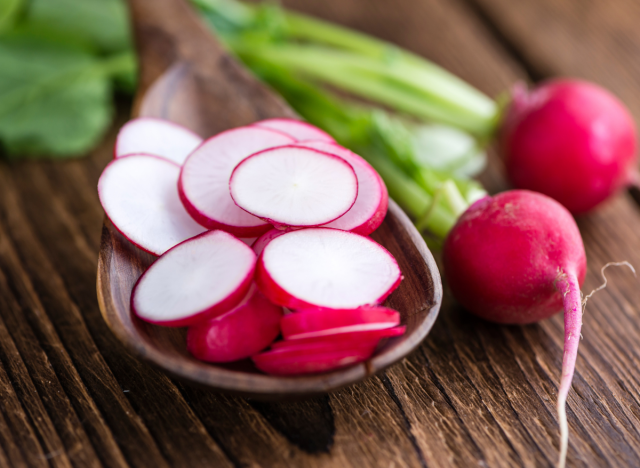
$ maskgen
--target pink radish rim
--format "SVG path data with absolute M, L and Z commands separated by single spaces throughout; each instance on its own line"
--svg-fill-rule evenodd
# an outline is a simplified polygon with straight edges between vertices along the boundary
M 317 134 L 324 137 L 323 139 L 315 138 L 313 140 L 325 141 L 329 143 L 335 143 L 335 139 L 325 131 L 305 121 L 285 118 L 273 118 L 259 121 L 250 125 L 253 126 L 257 126 L 277 131 L 285 134 L 300 142 L 305 141 L 311 141 L 312 139 L 300 139 L 297 137 L 286 132 L 286 131 L 279 128 L 274 128 L 268 125 L 264 125 L 263 122 L 281 122 L 287 125 L 297 125 L 311 128 Z
M 338 156 L 311 148 L 293 144 L 265 149 L 248 156 L 238 163 L 232 172 L 229 182 L 229 189 L 231 197 L 238 207 L 250 214 L 266 221 L 274 226 L 281 226 L 297 228 L 311 228 L 320 227 L 334 221 L 342 216 L 351 209 L 357 200 L 358 188 L 358 181 L 357 176 L 352 166 L 345 160 Z M 259 156 L 264 153 L 282 149 L 286 148 L 303 149 L 318 153 L 329 157 L 346 165 L 352 172 L 354 176 L 356 188 L 356 195 L 353 201 L 346 210 L 339 215 L 329 221 L 324 221 L 318 224 L 300 225 L 301 224 L 291 225 L 267 218 L 258 216 L 245 209 L 237 203 L 234 197 L 232 189 L 232 183 L 236 172 L 241 165 L 251 159 Z

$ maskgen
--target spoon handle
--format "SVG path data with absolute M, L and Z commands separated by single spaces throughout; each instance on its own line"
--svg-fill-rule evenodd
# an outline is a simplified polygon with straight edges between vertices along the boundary
M 133 116 L 144 115 L 165 118 L 176 121 L 207 137 L 226 129 L 248 124 L 257 120 L 273 117 L 295 117 L 294 113 L 281 98 L 251 75 L 246 69 L 227 53 L 186 0 L 128 0 L 140 66 L 138 90 L 134 105 Z M 154 89 L 164 77 L 164 82 L 161 90 Z M 167 73 L 173 80 L 167 79 Z

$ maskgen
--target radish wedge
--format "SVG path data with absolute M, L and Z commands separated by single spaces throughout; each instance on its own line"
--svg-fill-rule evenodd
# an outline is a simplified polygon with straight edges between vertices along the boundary
M 255 253 L 259 256 L 262 252 L 268 243 L 274 239 L 290 231 L 288 230 L 276 229 L 274 228 L 264 234 L 255 240 L 251 246 Z
M 278 131 L 286 134 L 292 137 L 297 141 L 317 140 L 322 141 L 331 142 L 335 141 L 329 134 L 310 124 L 298 120 L 277 118 L 264 120 L 254 123 L 253 125 Z
M 321 334 L 300 338 L 301 335 L 296 335 L 290 336 L 283 340 L 272 343 L 271 348 L 276 349 L 287 347 L 302 345 L 321 344 L 332 343 L 338 345 L 344 343 L 378 341 L 384 338 L 388 338 L 400 336 L 404 334 L 406 330 L 406 326 L 393 326 L 395 327 L 372 330 L 366 330 L 343 332 L 339 332 L 327 334 Z
M 205 321 L 228 311 L 237 305 L 246 295 L 252 281 L 255 263 L 255 255 L 250 247 L 231 235 L 222 231 L 209 231 L 186 241 L 169 250 L 147 269 L 134 286 L 131 299 L 131 307 L 135 314 L 143 320 L 159 325 L 176 327 L 193 325 Z
M 169 121 L 153 118 L 143 117 L 127 122 L 120 130 L 117 137 L 115 148 L 115 157 L 118 158 L 129 154 L 142 153 L 155 155 L 167 158 L 181 165 L 192 151 L 202 143 L 203 139 L 191 131 L 179 125 Z
M 273 304 L 254 286 L 243 301 L 232 310 L 220 316 L 189 328 L 187 335 L 187 349 L 197 359 L 209 362 L 229 362 L 250 357 L 264 349 L 275 340 L 280 331 L 280 320 L 283 314 L 282 308 Z
M 240 237 L 257 237 L 272 228 L 269 224 L 237 207 L 229 194 L 229 179 L 233 170 L 238 163 L 249 155 L 268 148 L 290 144 L 293 140 L 289 136 L 272 130 L 256 127 L 242 127 L 221 133 L 207 140 L 187 158 L 182 168 L 179 184 L 180 197 L 186 209 L 197 222 L 210 229 L 221 229 Z
M 391 328 L 397 326 L 400 322 L 400 316 L 398 312 L 384 307 L 363 307 L 356 309 L 334 310 L 324 310 L 320 309 L 304 311 L 289 315 L 283 318 L 281 322 L 282 334 L 285 339 L 296 339 L 311 338 L 342 333 L 358 332 Z
M 372 166 L 361 157 L 345 148 L 333 143 L 323 141 L 300 142 L 296 145 L 314 149 L 339 156 L 349 163 L 355 171 L 358 181 L 358 195 L 356 201 L 349 211 L 339 218 L 324 226 L 358 233 L 365 236 L 370 234 L 378 228 L 384 219 L 388 206 L 388 193 L 385 185 L 381 178 Z
M 336 351 L 312 350 L 302 351 L 298 349 L 270 351 L 253 356 L 252 359 L 257 368 L 265 373 L 277 375 L 297 375 L 326 372 L 365 361 L 373 354 L 374 348 L 367 346 L 356 346 L 352 348 Z
M 99 179 L 98 188 L 99 197 L 106 214 L 118 230 L 134 244 L 146 251 L 155 255 L 160 255 L 173 246 L 187 239 L 202 233 L 205 229 L 194 221 L 185 210 L 179 198 L 177 185 L 180 169 L 178 165 L 164 158 L 148 155 L 130 155 L 111 161 L 104 170 Z
M 256 284 L 271 301 L 291 309 L 300 309 L 318 307 L 333 309 L 350 309 L 365 305 L 381 303 L 401 282 L 401 273 L 396 261 L 388 251 L 369 238 L 345 231 L 325 228 L 312 228 L 289 232 L 274 239 L 265 247 L 258 260 L 256 271 Z
M 342 158 L 315 150 L 301 147 L 283 146 L 265 150 L 246 158 L 234 169 L 229 182 L 229 189 L 234 202 L 242 209 L 275 225 L 300 227 L 324 225 L 344 215 L 354 204 L 358 191 L 358 182 L 353 168 Z

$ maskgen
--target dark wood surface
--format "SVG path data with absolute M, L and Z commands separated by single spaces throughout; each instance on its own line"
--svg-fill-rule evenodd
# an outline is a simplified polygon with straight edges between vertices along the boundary
M 195 360 L 186 349 L 185 329 L 154 326 L 137 318 L 130 310 L 131 292 L 137 279 L 156 258 L 135 247 L 106 219 L 102 234 L 98 264 L 97 287 L 99 306 L 105 320 L 113 332 L 134 355 L 151 363 L 173 376 L 191 383 L 237 395 L 269 400 L 283 400 L 320 395 L 354 383 L 381 371 L 411 353 L 423 340 L 434 324 L 442 302 L 442 285 L 435 261 L 424 240 L 411 221 L 392 200 L 387 215 L 372 237 L 392 253 L 404 274 L 401 283 L 384 304 L 399 311 L 405 334 L 385 341 L 369 360 L 355 365 L 321 374 L 289 377 L 266 375 L 258 371 L 249 359 L 225 365 L 216 365 Z M 262 118 L 294 115 L 278 96 L 244 70 L 238 62 L 228 56 L 184 0 L 129 0 L 142 78 L 133 112 L 134 116 L 162 118 L 180 123 L 206 137 Z
M 110 331 L 100 314 L 94 285 L 103 216 L 95 189 L 99 174 L 111 157 L 114 133 L 130 111 L 123 105 L 115 126 L 101 146 L 85 159 L 63 163 L 35 162 L 0 165 L 0 466 L 21 467 L 171 467 L 292 466 L 296 467 L 553 466 L 559 445 L 554 403 L 561 366 L 562 324 L 561 316 L 527 327 L 496 326 L 467 315 L 447 298 L 441 315 L 420 349 L 379 376 L 319 398 L 288 403 L 259 402 L 186 386 L 132 357 Z M 537 79 L 560 74 L 579 76 L 600 82 L 622 97 L 640 122 L 639 33 L 640 11 L 632 0 L 604 1 L 506 0 L 291 0 L 285 4 L 375 34 L 429 57 L 491 95 L 497 95 L 517 79 Z M 587 307 L 574 383 L 568 402 L 570 434 L 569 466 L 640 466 L 640 283 L 625 271 L 609 271 L 610 287 L 594 296 Z M 590 264 L 584 291 L 600 285 L 599 268 L 608 261 L 627 260 L 640 267 L 640 210 L 629 194 L 623 194 L 592 214 L 578 219 Z M 492 192 L 505 188 L 499 161 L 494 160 L 482 179 Z

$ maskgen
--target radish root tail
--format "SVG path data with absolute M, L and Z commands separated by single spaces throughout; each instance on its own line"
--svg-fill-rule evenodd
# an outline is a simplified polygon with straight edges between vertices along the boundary
M 602 267 L 601 272 L 603 284 L 589 293 L 583 300 L 581 296 L 580 287 L 576 276 L 561 272 L 555 282 L 556 288 L 563 296 L 565 334 L 562 373 L 558 394 L 557 407 L 560 432 L 560 453 L 557 468 L 565 468 L 568 446 L 568 425 L 566 411 L 566 403 L 573 377 L 577 356 L 578 347 L 581 336 L 582 318 L 587 301 L 597 292 L 607 287 L 607 279 L 604 273 L 609 266 L 628 266 L 636 276 L 636 271 L 628 261 L 622 262 L 610 262 Z

